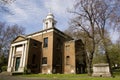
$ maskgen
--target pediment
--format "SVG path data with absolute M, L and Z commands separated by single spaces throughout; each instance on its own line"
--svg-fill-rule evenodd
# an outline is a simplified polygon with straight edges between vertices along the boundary
M 23 36 L 19 36 L 15 38 L 12 42 L 12 43 L 17 42 L 23 41 L 27 39 Z

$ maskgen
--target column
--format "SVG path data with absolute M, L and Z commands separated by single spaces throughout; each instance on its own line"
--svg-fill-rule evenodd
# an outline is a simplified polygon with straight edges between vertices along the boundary
M 23 67 L 25 67 L 26 62 L 26 58 L 27 54 L 26 52 L 27 46 L 27 44 L 25 44 L 24 54 L 23 58 L 24 56 L 23 61 Z
M 14 66 L 14 61 L 15 57 L 14 59 L 15 50 L 15 46 L 13 46 L 13 49 L 11 59 L 11 65 L 10 65 L 12 69 Z
M 12 55 L 13 47 L 11 45 L 9 55 L 8 65 L 8 68 L 11 67 L 11 65 L 10 67 Z
M 12 54 L 13 48 L 11 45 L 9 53 L 8 66 L 7 71 L 10 72 L 12 71 L 11 67 L 12 57 L 13 52 Z

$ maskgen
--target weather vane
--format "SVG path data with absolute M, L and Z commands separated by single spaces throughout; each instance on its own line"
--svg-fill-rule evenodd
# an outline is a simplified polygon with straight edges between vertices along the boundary
M 52 11 L 50 6 L 49 11 L 50 14 Z
M 52 6 L 50 5 L 49 9 L 49 13 L 52 13 Z

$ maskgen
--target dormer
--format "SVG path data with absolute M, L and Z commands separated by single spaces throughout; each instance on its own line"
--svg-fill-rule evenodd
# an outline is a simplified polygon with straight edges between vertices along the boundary
M 57 22 L 58 21 L 54 20 L 54 15 L 52 13 L 48 13 L 48 14 L 44 20 L 43 21 L 43 30 L 50 28 L 55 27 L 55 26 Z

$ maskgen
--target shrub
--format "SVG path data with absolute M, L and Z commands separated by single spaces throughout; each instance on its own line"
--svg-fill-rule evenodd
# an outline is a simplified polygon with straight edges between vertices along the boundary
M 2 71 L 7 71 L 7 66 L 3 66 L 1 67 Z

